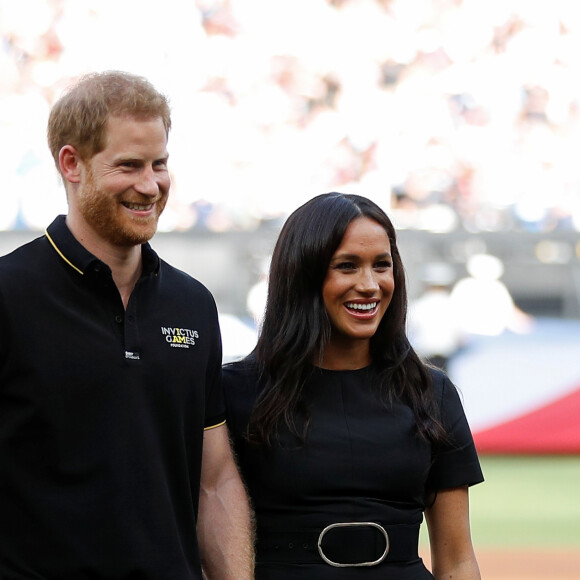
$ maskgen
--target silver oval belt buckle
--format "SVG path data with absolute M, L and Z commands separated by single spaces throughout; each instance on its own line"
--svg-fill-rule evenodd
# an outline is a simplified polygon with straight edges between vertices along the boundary
M 331 524 L 323 529 L 318 538 L 318 550 L 321 557 L 327 564 L 336 567 L 355 567 L 374 566 L 380 564 L 386 557 L 390 548 L 389 537 L 387 532 L 381 525 L 374 522 L 349 522 L 345 523 L 337 523 Z M 322 541 L 327 532 L 335 528 L 344 527 L 360 527 L 360 526 L 377 528 L 383 535 L 386 543 L 384 552 L 378 559 L 369 562 L 351 563 L 341 563 L 330 560 L 324 553 L 322 546 Z

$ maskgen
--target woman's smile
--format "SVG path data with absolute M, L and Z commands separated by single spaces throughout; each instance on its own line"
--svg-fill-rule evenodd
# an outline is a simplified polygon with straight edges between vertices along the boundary
M 346 231 L 341 243 L 332 257 L 322 289 L 323 300 L 332 325 L 331 342 L 369 341 L 376 331 L 390 303 L 394 290 L 394 281 L 390 242 L 386 230 L 377 222 L 364 216 L 352 221 Z

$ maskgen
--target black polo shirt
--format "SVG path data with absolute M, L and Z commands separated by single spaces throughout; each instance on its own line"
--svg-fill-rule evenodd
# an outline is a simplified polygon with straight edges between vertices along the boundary
M 108 267 L 75 241 L 61 215 L 49 227 L 46 234 L 0 259 L 0 579 L 129 579 L 188 580 L 201 578 L 195 526 L 197 512 L 203 430 L 224 421 L 224 410 L 220 382 L 221 346 L 215 302 L 204 285 L 159 259 L 147 243 L 143 248 L 143 273 L 132 294 L 126 312 Z

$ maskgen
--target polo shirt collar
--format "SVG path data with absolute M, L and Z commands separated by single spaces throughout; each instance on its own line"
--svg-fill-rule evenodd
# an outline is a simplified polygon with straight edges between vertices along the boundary
M 108 266 L 87 250 L 73 235 L 66 224 L 66 215 L 59 215 L 48 227 L 45 235 L 55 250 L 66 263 L 80 274 L 84 274 L 95 269 L 101 269 L 104 265 L 108 270 Z M 149 243 L 142 244 L 143 271 L 141 275 L 157 274 L 159 269 L 160 261 L 157 255 L 151 247 Z

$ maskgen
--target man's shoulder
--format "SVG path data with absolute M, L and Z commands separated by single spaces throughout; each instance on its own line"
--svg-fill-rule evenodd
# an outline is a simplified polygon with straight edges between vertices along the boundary
M 163 293 L 167 292 L 174 296 L 178 296 L 181 298 L 194 299 L 199 306 L 199 300 L 215 303 L 215 299 L 212 293 L 205 284 L 190 274 L 170 264 L 162 258 L 159 258 L 159 268 L 157 277 L 159 282 L 158 289 Z
M 178 268 L 161 258 L 159 258 L 160 265 L 159 270 L 160 274 L 169 281 L 181 284 L 185 287 L 209 291 L 203 283 L 192 275 L 185 271 Z
M 0 272 L 6 272 L 25 271 L 30 269 L 31 260 L 36 260 L 46 247 L 46 237 L 42 235 L 18 247 L 6 254 L 0 257 Z

